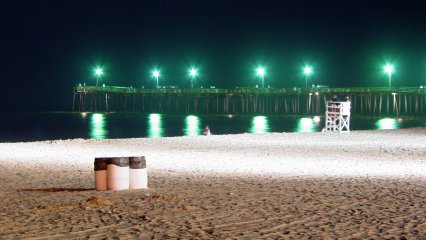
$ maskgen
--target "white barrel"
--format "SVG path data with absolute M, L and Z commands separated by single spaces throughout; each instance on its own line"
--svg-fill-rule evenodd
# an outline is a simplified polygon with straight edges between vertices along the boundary
M 107 158 L 95 158 L 94 166 L 95 174 L 95 189 L 98 191 L 103 191 L 107 190 Z
M 120 190 L 129 189 L 129 158 L 125 157 L 118 157 L 116 158 L 109 158 L 107 162 L 107 186 L 109 190 Z
M 147 170 L 146 165 L 146 160 L 144 156 L 140 156 L 142 157 L 130 157 L 129 159 L 130 177 L 130 184 L 129 182 L 130 189 L 141 189 L 148 188 Z

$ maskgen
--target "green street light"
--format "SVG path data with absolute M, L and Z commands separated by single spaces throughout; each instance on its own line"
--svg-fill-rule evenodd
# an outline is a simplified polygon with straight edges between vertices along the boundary
M 312 73 L 313 71 L 311 66 L 305 66 L 303 69 L 303 73 L 305 76 L 305 88 L 307 88 L 307 82 L 308 78 Z
M 154 78 L 156 79 L 156 87 L 158 88 L 159 87 L 158 83 L 158 79 L 160 75 L 160 72 L 158 70 L 154 69 L 153 73 L 152 73 Z
M 189 71 L 189 72 L 191 79 L 191 88 L 193 88 L 193 80 L 197 75 L 198 73 L 197 69 L 193 68 L 192 67 Z
M 391 64 L 386 64 L 384 67 L 384 71 L 387 75 L 388 73 L 388 79 L 389 83 L 388 86 L 390 89 L 391 85 L 391 78 L 392 74 L 394 71 L 394 66 Z
M 103 69 L 99 67 L 98 66 L 95 70 L 96 80 L 96 86 L 98 86 L 99 77 L 101 77 L 103 73 Z
M 258 67 L 256 70 L 257 76 L 258 74 L 261 78 L 262 82 L 262 88 L 264 88 L 264 79 L 265 71 L 264 67 Z

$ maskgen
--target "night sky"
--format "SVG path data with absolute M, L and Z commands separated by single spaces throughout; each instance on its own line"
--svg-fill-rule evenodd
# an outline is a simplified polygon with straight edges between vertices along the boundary
M 303 87 L 305 83 L 301 69 L 305 63 L 311 64 L 315 70 L 310 82 L 335 87 L 360 86 L 387 86 L 387 79 L 382 70 L 385 61 L 394 62 L 396 71 L 392 79 L 393 86 L 413 86 L 426 85 L 426 4 L 419 1 L 213 1 L 74 1 L 13 0 L 0 2 L 1 84 L 0 111 L 23 110 L 71 110 L 72 87 L 79 83 L 94 85 L 96 80 L 92 71 L 96 65 L 103 66 L 105 73 L 101 84 L 140 87 L 155 87 L 155 80 L 150 76 L 153 66 L 161 69 L 160 85 L 191 86 L 186 71 L 191 64 L 197 66 L 201 74 L 194 85 L 223 87 L 252 86 L 260 83 L 254 72 L 256 65 L 264 65 L 266 69 L 265 84 L 274 87 Z

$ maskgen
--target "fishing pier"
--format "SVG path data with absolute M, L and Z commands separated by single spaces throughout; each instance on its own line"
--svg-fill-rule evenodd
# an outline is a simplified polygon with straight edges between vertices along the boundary
M 250 88 L 245 87 L 228 89 L 216 88 L 155 88 L 149 89 L 141 88 L 110 86 L 76 86 L 73 90 L 73 103 L 72 110 L 82 112 L 153 112 L 176 113 L 203 113 L 238 114 L 315 114 L 322 115 L 326 108 L 326 101 L 336 95 L 342 100 L 351 101 L 352 109 L 352 114 L 370 115 L 374 116 L 385 115 L 420 115 L 425 113 L 426 107 L 426 87 L 368 87 L 346 88 Z

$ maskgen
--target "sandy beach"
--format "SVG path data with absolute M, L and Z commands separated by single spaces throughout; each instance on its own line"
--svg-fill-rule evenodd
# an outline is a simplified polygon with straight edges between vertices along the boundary
M 354 131 L 348 134 L 330 133 L 275 133 L 141 139 L 89 140 L 79 139 L 21 143 L 0 143 L 0 239 L 216 239 L 426 239 L 426 128 L 373 131 Z M 145 156 L 147 160 L 148 178 L 148 190 L 94 191 L 94 157 Z

